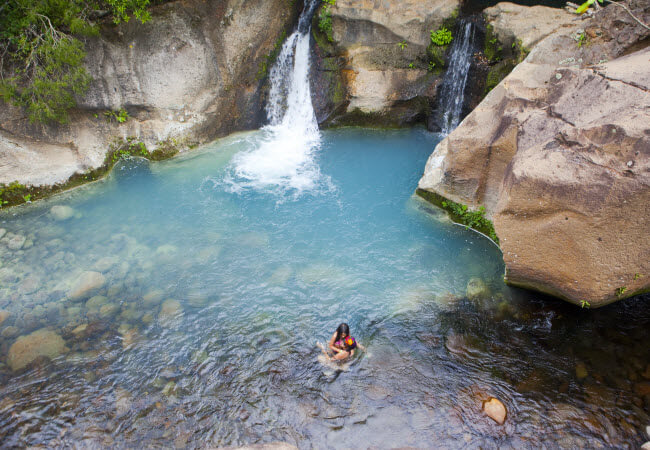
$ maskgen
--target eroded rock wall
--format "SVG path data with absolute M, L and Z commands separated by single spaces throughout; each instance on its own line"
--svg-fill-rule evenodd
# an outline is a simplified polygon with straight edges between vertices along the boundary
M 620 8 L 609 6 L 589 22 L 578 22 L 543 39 L 531 52 L 435 150 L 428 161 L 419 188 L 474 207 L 485 206 L 500 240 L 506 266 L 506 280 L 511 284 L 546 292 L 577 304 L 587 301 L 592 307 L 600 306 L 650 289 L 650 220 L 645 212 L 650 202 L 650 51 L 648 44 L 649 33 Z M 645 1 L 632 4 L 635 14 L 648 24 L 650 7 Z
M 460 1 L 430 0 L 388 1 L 370 0 L 363 1 L 337 0 L 336 4 L 330 7 L 332 41 L 318 28 L 319 14 L 315 16 L 313 30 L 315 43 L 312 73 L 312 90 L 314 94 L 314 104 L 319 123 L 336 124 L 363 124 L 379 126 L 398 126 L 421 120 L 430 112 L 435 96 L 441 73 L 429 71 L 426 49 L 430 41 L 430 31 L 435 30 L 447 19 L 456 15 L 460 6 Z
M 79 100 L 79 107 L 71 113 L 70 123 L 64 126 L 30 124 L 21 110 L 4 104 L 0 111 L 0 184 L 15 180 L 32 185 L 49 185 L 66 181 L 71 175 L 101 166 L 112 141 L 132 136 L 152 150 L 164 142 L 182 146 L 204 142 L 237 130 L 257 128 L 264 120 L 264 82 L 270 61 L 269 56 L 296 21 L 303 3 L 283 0 L 244 0 L 210 1 L 189 0 L 163 4 L 152 9 L 152 20 L 144 25 L 135 21 L 115 27 L 109 24 L 104 26 L 100 38 L 88 42 L 86 64 L 94 80 L 87 94 Z M 121 109 L 128 111 L 130 118 L 123 124 L 107 120 L 103 112 Z

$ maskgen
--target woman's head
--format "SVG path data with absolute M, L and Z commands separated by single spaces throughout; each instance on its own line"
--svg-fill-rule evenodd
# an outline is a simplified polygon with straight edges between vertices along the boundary
M 337 332 L 335 341 L 339 341 L 344 338 L 350 335 L 349 328 L 349 327 L 346 323 L 342 323 L 337 327 L 336 334 Z

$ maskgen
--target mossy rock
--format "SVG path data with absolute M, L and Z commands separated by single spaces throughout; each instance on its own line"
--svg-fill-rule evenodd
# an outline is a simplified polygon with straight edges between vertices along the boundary
M 513 70 L 516 65 L 514 61 L 507 59 L 499 62 L 490 68 L 487 75 L 484 94 L 485 95 L 489 92 L 495 87 Z
M 449 46 L 438 46 L 432 43 L 426 49 L 427 56 L 429 61 L 434 63 L 436 68 L 442 68 L 446 66 L 446 53 Z

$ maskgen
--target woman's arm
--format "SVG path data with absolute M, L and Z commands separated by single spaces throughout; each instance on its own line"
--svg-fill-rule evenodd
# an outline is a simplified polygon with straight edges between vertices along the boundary
M 336 335 L 337 334 L 335 331 L 328 343 L 328 348 L 334 352 L 336 356 L 339 352 L 342 350 L 334 346 Z

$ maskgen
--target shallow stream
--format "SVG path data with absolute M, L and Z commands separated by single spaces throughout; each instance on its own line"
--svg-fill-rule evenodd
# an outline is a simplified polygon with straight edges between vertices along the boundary
M 0 309 L 9 313 L 0 326 L 0 438 L 3 446 L 198 447 L 285 441 L 301 448 L 432 447 L 635 447 L 644 441 L 644 428 L 650 424 L 650 313 L 647 300 L 637 298 L 595 311 L 588 311 L 502 285 L 503 264 L 499 249 L 485 237 L 454 224 L 434 208 L 412 196 L 422 169 L 439 137 L 421 130 L 389 131 L 344 129 L 323 132 L 321 147 L 308 166 L 300 162 L 291 174 L 272 174 L 272 182 L 258 184 L 249 177 L 257 158 L 249 152 L 265 139 L 263 131 L 232 136 L 174 160 L 151 164 L 141 160 L 124 161 L 106 180 L 45 201 L 1 213 L 0 226 L 8 232 L 0 242 Z M 8 355 L 17 338 L 46 328 L 62 337 L 66 346 L 55 359 L 40 358 L 24 368 L 11 371 Z M 316 341 L 325 342 L 343 320 L 366 348 L 343 367 L 323 363 Z M 499 426 L 481 413 L 481 405 L 490 395 L 499 398 L 509 410 L 505 425 Z M 71 298 L 84 271 L 102 274 L 95 287 Z M 240 172 L 231 161 L 243 163 L 251 170 Z

